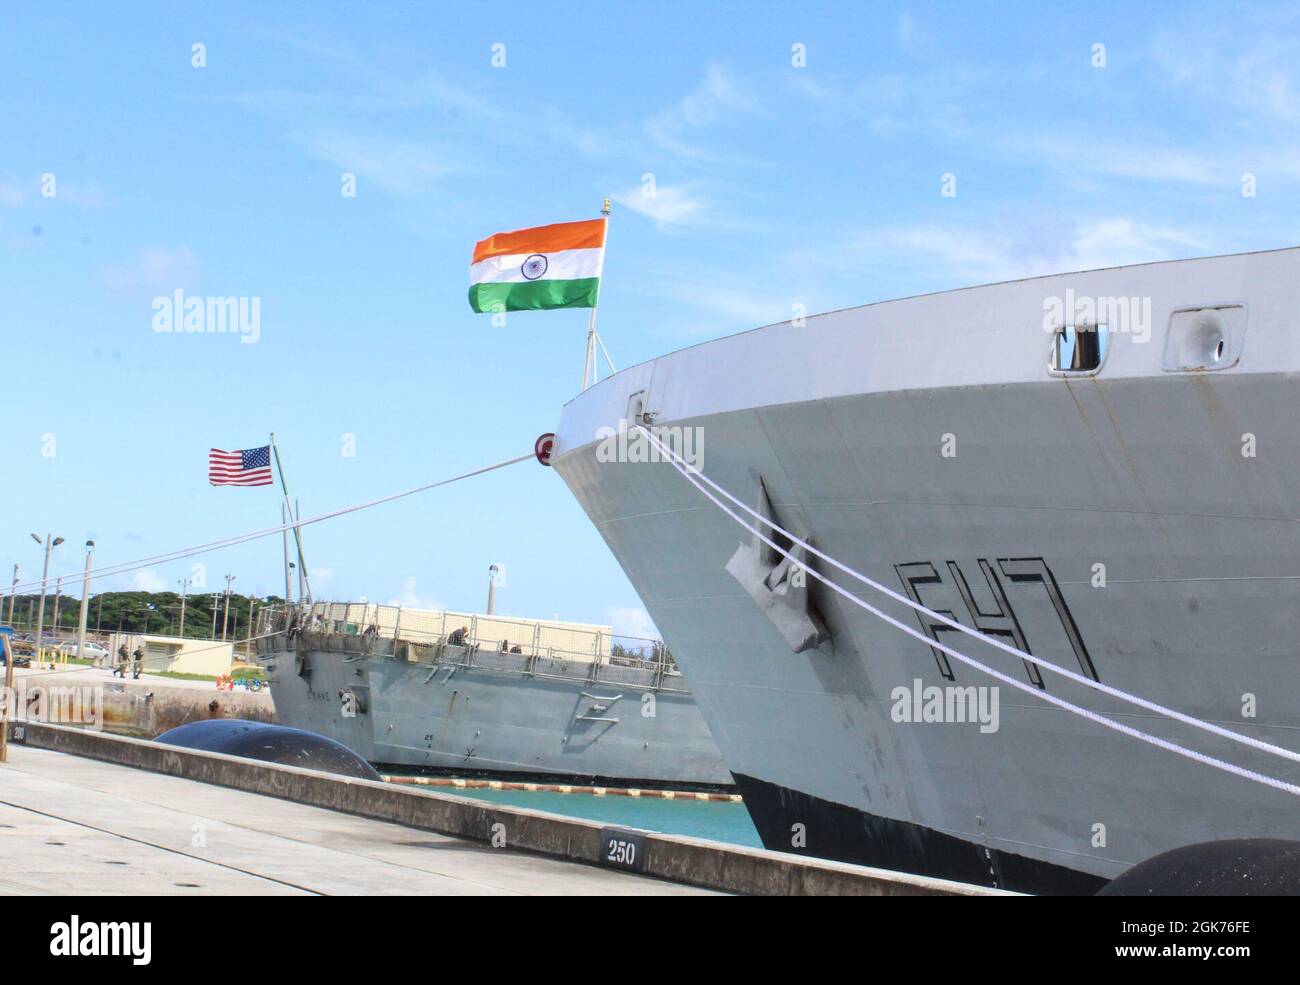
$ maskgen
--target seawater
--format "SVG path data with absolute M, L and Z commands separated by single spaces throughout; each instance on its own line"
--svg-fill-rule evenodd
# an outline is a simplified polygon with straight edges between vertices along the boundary
M 615 825 L 709 839 L 761 849 L 761 841 L 743 804 L 737 803 L 604 795 L 517 790 L 469 789 L 446 789 L 445 792 L 502 804 L 539 810 Z

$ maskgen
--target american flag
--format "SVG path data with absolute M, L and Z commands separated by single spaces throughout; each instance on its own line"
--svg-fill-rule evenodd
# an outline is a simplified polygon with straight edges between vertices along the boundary
M 229 485 L 258 486 L 269 485 L 273 482 L 270 464 L 270 445 L 252 449 L 231 451 L 211 449 L 209 456 L 209 480 L 211 485 Z

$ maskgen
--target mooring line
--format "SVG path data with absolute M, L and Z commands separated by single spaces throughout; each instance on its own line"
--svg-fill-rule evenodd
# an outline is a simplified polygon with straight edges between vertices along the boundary
M 995 647 L 1109 695 L 1211 733 L 1300 763 L 1300 753 L 1257 740 L 1092 680 L 993 639 L 910 600 L 825 554 L 773 521 L 762 516 L 708 478 L 652 435 L 643 425 L 636 425 L 684 478 L 741 527 L 838 594 L 910 636 L 1014 688 L 1121 733 L 1201 763 L 1300 796 L 1300 786 L 1212 757 L 1124 724 L 1067 701 L 988 666 L 899 621 L 803 563 L 788 550 L 745 521 L 697 481 L 697 477 L 776 532 L 818 558 L 913 609 Z
M 534 458 L 536 454 L 530 453 L 410 489 L 300 520 L 296 520 L 260 530 L 232 536 L 208 543 L 105 567 L 92 572 L 89 578 L 94 579 L 125 573 L 156 564 L 164 563 L 275 535 L 285 531 L 318 523 L 487 473 Z M 15 585 L 9 595 L 28 594 L 46 584 L 51 579 L 41 579 Z M 84 578 L 84 572 L 78 571 L 50 578 L 74 580 Z

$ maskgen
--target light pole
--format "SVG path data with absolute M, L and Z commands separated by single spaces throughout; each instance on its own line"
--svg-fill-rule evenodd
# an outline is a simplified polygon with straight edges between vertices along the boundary
M 225 641 L 227 637 L 227 633 L 231 588 L 231 584 L 237 577 L 228 573 L 225 577 L 226 583 L 225 600 L 222 623 L 222 640 Z
M 489 581 L 486 614 L 490 616 L 494 614 L 495 595 L 495 591 L 499 574 L 499 566 L 495 563 L 490 565 L 489 570 Z
M 54 602 L 54 607 L 52 621 L 53 630 L 52 631 L 53 636 L 57 639 L 60 627 L 59 622 L 59 612 L 61 597 L 61 577 L 56 577 L 56 596 Z
M 93 560 L 94 540 L 88 540 L 85 545 L 87 550 L 83 586 L 83 594 L 80 607 L 77 652 L 77 657 L 83 660 L 85 656 L 85 649 L 88 611 L 89 589 Z
M 11 587 L 11 594 L 9 606 L 9 613 L 8 622 L 11 627 L 14 621 L 16 598 L 16 587 L 18 583 L 19 570 L 19 566 L 16 562 L 14 565 L 13 580 Z
M 184 629 L 186 605 L 186 592 L 190 579 L 184 578 L 177 581 L 181 588 L 181 599 L 180 622 L 178 636 L 184 638 Z
M 42 640 L 44 610 L 47 591 L 49 563 L 52 548 L 63 543 L 65 539 L 47 534 L 44 543 L 44 561 L 41 592 L 38 613 L 35 641 L 36 656 L 39 663 Z M 41 538 L 33 532 L 31 536 L 38 544 L 42 543 Z
M 216 623 L 218 608 L 217 601 L 220 597 L 219 594 L 214 592 L 212 595 L 212 626 L 210 639 L 216 640 Z

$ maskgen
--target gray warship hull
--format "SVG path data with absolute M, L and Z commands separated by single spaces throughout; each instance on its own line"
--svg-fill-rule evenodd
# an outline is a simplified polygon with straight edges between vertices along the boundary
M 694 431 L 706 476 L 848 566 L 932 609 L 1087 677 L 1255 738 L 1297 750 L 1300 719 L 1300 251 L 1290 250 L 1061 275 L 887 302 L 768 327 L 683 350 L 614 375 L 567 404 L 557 433 L 555 466 L 630 578 L 686 676 L 767 846 L 1029 892 L 1090 892 L 1134 864 L 1173 847 L 1236 837 L 1300 838 L 1300 798 L 1139 741 L 996 681 L 909 636 L 809 579 L 804 616 L 826 638 L 802 649 L 733 571 L 751 537 L 666 462 L 609 453 L 609 434 L 627 420 Z M 1133 707 L 944 627 L 813 559 L 807 565 L 922 632 L 1044 692 L 1187 748 L 1295 784 L 1297 765 Z M 1126 333 L 1070 312 L 1061 325 L 1103 328 L 1109 342 L 1098 366 L 1049 365 L 1056 302 L 1084 297 L 1149 305 L 1147 324 Z M 1001 695 L 996 729 L 957 720 L 916 720 L 902 695 L 990 685 Z
M 382 769 L 509 777 L 605 785 L 692 788 L 730 787 L 734 783 L 680 674 L 639 667 L 593 664 L 449 645 L 419 646 L 353 635 L 309 631 L 295 636 L 282 632 L 269 634 L 259 645 L 258 660 L 267 673 L 278 722 L 336 739 Z

